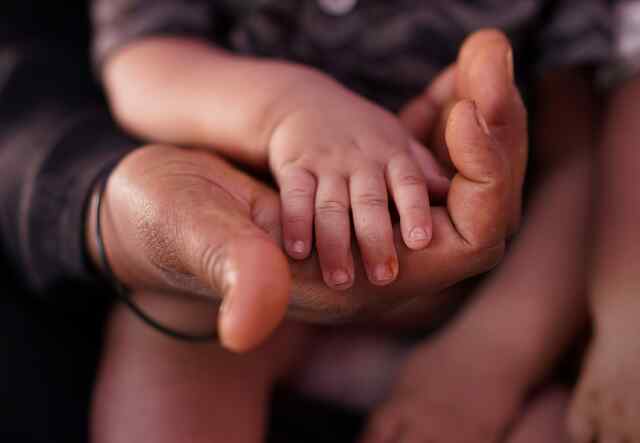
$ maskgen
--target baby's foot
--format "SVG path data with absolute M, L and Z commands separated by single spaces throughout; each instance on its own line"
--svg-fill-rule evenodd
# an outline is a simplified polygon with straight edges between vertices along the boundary
M 486 443 L 499 441 L 504 435 L 515 416 L 528 387 L 527 378 L 521 374 L 509 360 L 510 350 L 479 347 L 473 337 L 466 337 L 462 334 L 449 334 L 423 345 L 410 357 L 398 384 L 389 400 L 374 414 L 363 441 L 369 443 L 445 442 L 449 443 L 464 442 Z
M 589 443 L 596 441 L 603 443 L 615 442 L 625 443 L 640 442 L 640 339 L 640 324 L 637 319 L 640 312 L 640 303 L 631 296 L 623 300 L 614 300 L 615 304 L 602 309 L 596 307 L 596 327 L 595 336 L 573 401 L 569 423 L 570 432 L 575 443 Z

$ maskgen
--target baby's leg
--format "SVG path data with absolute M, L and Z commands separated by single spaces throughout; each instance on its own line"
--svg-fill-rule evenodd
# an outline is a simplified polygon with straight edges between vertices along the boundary
M 513 431 L 507 440 L 508 443 L 565 443 L 569 442 L 569 438 L 566 428 L 566 417 L 569 404 L 569 394 L 560 388 L 549 388 L 537 397 L 534 400 L 526 409 L 522 417 L 515 425 Z
M 297 326 L 285 325 L 273 338 L 257 351 L 244 355 L 232 354 L 216 344 L 189 344 L 166 337 L 143 324 L 121 305 L 116 305 L 110 319 L 106 335 L 105 347 L 94 394 L 91 429 L 93 443 L 148 442 L 165 443 L 200 442 L 259 443 L 264 441 L 265 423 L 270 389 L 276 378 L 282 375 L 292 361 L 300 331 Z M 214 323 L 215 312 L 206 305 L 195 307 L 200 312 L 187 323 L 205 328 Z M 171 300 L 167 306 L 152 310 L 161 318 L 166 318 L 164 309 L 179 310 L 181 301 Z M 148 302 L 163 303 L 162 295 L 150 295 L 144 298 L 145 307 L 149 306 Z M 184 303 L 197 304 L 201 302 L 185 301 Z
M 599 159 L 600 183 L 592 274 L 590 280 L 591 307 L 594 319 L 595 335 L 572 407 L 570 426 L 574 440 L 579 443 L 598 442 L 640 442 L 640 206 L 640 191 L 638 187 L 638 172 L 640 168 L 640 154 L 638 150 L 640 105 L 640 80 L 636 79 L 620 89 L 610 102 Z
M 314 350 L 288 379 L 290 386 L 306 395 L 357 411 L 367 411 L 386 397 L 409 350 L 408 344 L 397 341 L 385 334 L 351 328 L 344 328 L 332 331 L 324 330 L 319 334 L 316 341 L 310 347 Z
M 434 441 L 487 443 L 500 441 L 513 425 L 523 407 L 523 403 L 531 388 L 542 379 L 551 366 L 554 359 L 570 340 L 579 323 L 572 313 L 577 298 L 570 296 L 555 300 L 541 295 L 547 289 L 543 284 L 526 294 L 482 293 L 443 334 L 419 346 L 413 353 L 404 367 L 390 397 L 374 414 L 364 439 L 366 443 L 390 443 L 410 441 Z

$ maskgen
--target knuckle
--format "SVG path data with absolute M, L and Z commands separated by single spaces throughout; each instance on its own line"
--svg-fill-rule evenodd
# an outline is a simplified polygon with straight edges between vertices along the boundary
M 367 156 L 360 155 L 359 157 L 354 159 L 350 162 L 353 166 L 351 173 L 354 178 L 357 177 L 363 178 L 367 177 L 372 178 L 379 178 L 383 177 L 384 173 L 383 166 L 384 168 L 383 162 L 378 159 Z
M 364 228 L 359 230 L 358 234 L 358 238 L 363 242 L 367 244 L 374 244 L 378 245 L 381 244 L 383 237 L 380 232 L 376 230 L 368 228 Z
M 412 202 L 406 206 L 405 210 L 412 212 L 421 213 L 429 209 L 427 202 L 421 200 L 417 200 Z
M 426 187 L 426 179 L 422 175 L 417 173 L 410 172 L 401 174 L 397 177 L 397 185 L 403 187 Z
M 310 217 L 306 215 L 290 214 L 288 214 L 283 217 L 283 223 L 286 225 L 298 225 L 305 224 L 310 222 Z
M 337 200 L 324 200 L 326 201 L 319 202 L 316 206 L 316 212 L 321 215 L 326 215 L 337 214 L 342 215 L 348 212 L 349 208 L 345 202 Z
M 284 200 L 310 200 L 313 196 L 313 192 L 312 188 L 308 187 L 297 186 L 287 189 L 282 192 L 282 196 Z
M 379 194 L 375 193 L 363 193 L 356 196 L 354 200 L 355 205 L 367 207 L 372 208 L 388 208 L 388 198 L 384 195 Z

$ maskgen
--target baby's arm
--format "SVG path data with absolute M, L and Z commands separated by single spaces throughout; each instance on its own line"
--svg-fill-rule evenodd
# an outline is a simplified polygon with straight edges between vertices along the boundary
M 345 289 L 352 285 L 355 274 L 350 242 L 352 212 L 355 232 L 371 283 L 385 285 L 396 279 L 399 262 L 393 242 L 388 202 L 388 191 L 399 212 L 404 242 L 410 249 L 422 249 L 430 242 L 432 229 L 426 179 L 436 168 L 423 147 L 413 140 L 392 114 L 352 93 L 327 76 L 313 69 L 289 63 L 234 55 L 194 39 L 157 37 L 139 40 L 116 52 L 106 63 L 103 74 L 113 111 L 122 124 L 140 136 L 159 142 L 212 148 L 237 160 L 258 166 L 269 166 L 279 185 L 282 199 L 284 244 L 288 254 L 297 259 L 307 258 L 311 250 L 314 226 L 318 252 L 325 282 L 334 288 Z M 448 179 L 441 175 L 435 178 L 435 186 L 446 188 Z
M 268 165 L 268 142 L 273 130 L 294 104 L 294 96 L 304 88 L 311 88 L 314 81 L 329 84 L 329 80 L 316 71 L 299 65 L 237 56 L 206 42 L 188 38 L 148 37 L 134 42 L 114 53 L 105 63 L 102 74 L 113 112 L 120 122 L 130 130 L 146 139 L 171 144 L 213 147 L 219 152 L 248 164 L 264 167 Z

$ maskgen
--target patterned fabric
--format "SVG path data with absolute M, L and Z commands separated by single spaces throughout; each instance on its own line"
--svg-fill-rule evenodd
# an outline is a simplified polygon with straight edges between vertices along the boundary
M 610 87 L 623 81 L 640 72 L 640 0 L 613 0 L 613 18 L 614 52 L 611 63 L 603 69 L 603 74 L 602 79 L 605 86 Z
M 546 0 L 454 0 L 438 1 L 416 0 L 168 0 L 94 0 L 95 58 L 98 67 L 110 53 L 133 39 L 149 35 L 189 35 L 205 38 L 240 53 L 295 61 L 319 68 L 358 92 L 394 110 L 420 90 L 444 67 L 455 59 L 458 47 L 469 33 L 482 27 L 499 27 L 511 37 L 522 70 L 538 73 L 560 66 L 602 62 L 609 55 L 611 42 L 609 12 L 606 0 Z M 346 4 L 348 11 L 335 14 Z

